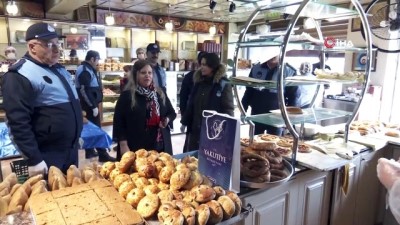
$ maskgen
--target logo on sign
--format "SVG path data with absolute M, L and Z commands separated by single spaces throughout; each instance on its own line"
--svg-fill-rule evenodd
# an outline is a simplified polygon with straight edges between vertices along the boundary
M 222 138 L 224 131 L 224 125 L 226 122 L 226 120 L 213 120 L 215 121 L 209 120 L 208 119 L 206 123 L 207 127 L 207 135 L 208 139 L 213 140 L 219 140 Z M 212 122 L 209 125 L 209 121 L 212 121 Z
M 324 45 L 326 48 L 341 47 L 352 47 L 354 46 L 352 42 L 353 41 L 342 40 L 331 37 L 326 37 L 324 41 Z

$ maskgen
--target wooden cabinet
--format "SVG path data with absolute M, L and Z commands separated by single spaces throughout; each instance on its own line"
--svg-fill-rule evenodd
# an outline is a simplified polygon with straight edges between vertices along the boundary
M 290 225 L 294 224 L 311 225 L 316 225 L 327 224 L 329 208 L 329 204 L 331 188 L 331 172 L 319 172 L 309 170 L 296 175 L 292 180 L 280 185 L 243 198 L 244 205 L 251 204 L 254 209 L 252 213 L 248 216 L 244 222 L 245 224 L 264 225 Z

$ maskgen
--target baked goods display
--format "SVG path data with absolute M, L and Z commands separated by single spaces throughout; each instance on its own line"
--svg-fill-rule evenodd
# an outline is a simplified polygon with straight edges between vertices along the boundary
M 30 204 L 32 212 L 35 218 L 36 224 L 40 225 L 51 224 L 66 224 L 70 225 L 89 224 L 144 224 L 144 220 L 137 211 L 132 208 L 119 194 L 117 190 L 113 187 L 111 183 L 103 179 L 80 185 L 66 188 L 33 196 Z
M 369 121 L 365 120 L 363 121 L 355 121 L 351 123 L 349 128 L 351 132 L 352 131 L 357 131 L 361 134 L 359 135 L 366 135 L 370 134 L 377 133 L 381 132 L 384 127 L 382 123 L 378 121 Z
M 241 180 L 243 181 L 255 183 L 266 183 L 280 181 L 288 177 L 290 173 L 287 169 L 282 156 L 290 157 L 292 153 L 293 140 L 287 137 L 280 137 L 268 134 L 255 135 L 254 138 L 253 143 L 249 143 L 249 138 L 241 138 Z M 312 151 L 311 147 L 304 143 L 299 143 L 298 148 L 298 153 L 309 153 Z
M 288 106 L 287 108 L 286 106 L 287 113 L 290 114 L 303 114 L 303 110 L 302 109 L 298 107 Z
M 385 133 L 386 137 L 387 136 L 398 138 L 400 137 L 400 133 L 399 130 L 393 129 L 389 129 L 391 130 L 387 130 Z
M 330 79 L 334 80 L 351 81 L 363 82 L 364 80 L 365 74 L 364 72 L 350 71 L 345 73 L 333 72 L 329 70 L 319 69 L 315 69 L 314 72 L 316 74 L 316 78 L 321 79 Z
M 163 224 L 188 224 L 192 225 L 197 224 L 215 224 L 237 215 L 241 212 L 241 201 L 237 195 L 218 186 L 212 187 L 211 181 L 197 170 L 198 167 L 197 158 L 187 156 L 181 160 L 174 159 L 170 154 L 141 149 L 134 152 L 126 152 L 121 158 L 120 162 L 108 162 L 104 163 L 100 170 L 100 175 L 109 180 L 118 191 L 121 197 L 135 209 L 145 220 L 158 220 Z

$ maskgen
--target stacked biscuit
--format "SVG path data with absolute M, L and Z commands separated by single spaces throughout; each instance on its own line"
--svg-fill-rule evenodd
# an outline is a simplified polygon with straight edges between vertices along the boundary
M 43 178 L 43 175 L 38 175 L 30 178 L 22 184 L 17 183 L 17 177 L 15 173 L 12 173 L 6 177 L 3 182 L 0 183 L 0 217 L 2 216 L 20 212 L 24 210 L 29 212 L 29 203 L 31 202 L 31 198 L 34 196 L 47 191 L 46 182 Z
M 251 144 L 248 138 L 241 138 L 242 149 L 241 156 L 241 179 L 245 181 L 258 183 L 273 182 L 285 179 L 288 175 L 287 171 L 286 171 L 282 156 L 290 157 L 292 153 L 291 147 L 292 149 L 293 142 L 291 139 L 268 134 L 262 134 L 264 135 L 255 136 L 253 141 Z M 307 145 L 301 142 L 298 146 L 298 151 L 302 153 L 307 153 L 311 152 L 311 148 Z
M 157 219 L 163 224 L 176 224 L 180 225 L 185 224 L 192 225 L 197 224 L 201 225 L 210 224 L 215 224 L 239 214 L 241 210 L 241 202 L 239 198 L 235 193 L 225 190 L 218 186 L 214 187 L 208 178 L 201 174 L 197 169 L 197 159 L 193 157 L 186 157 L 180 161 L 165 153 L 159 153 L 155 151 L 148 151 L 141 149 L 135 152 L 128 152 L 123 155 L 120 162 L 106 162 L 101 169 L 100 174 L 111 181 L 122 197 L 140 213 L 140 215 L 147 219 Z

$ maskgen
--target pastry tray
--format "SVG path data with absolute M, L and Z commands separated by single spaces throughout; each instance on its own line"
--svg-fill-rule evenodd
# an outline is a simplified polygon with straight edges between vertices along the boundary
M 288 160 L 283 159 L 283 162 L 285 166 L 285 170 L 288 174 L 288 176 L 282 180 L 271 182 L 258 183 L 245 181 L 244 180 L 240 180 L 241 187 L 246 187 L 259 189 L 262 188 L 270 188 L 278 185 L 288 181 L 292 177 L 294 173 L 294 169 L 290 162 L 286 161 Z
M 215 224 L 218 225 L 227 225 L 236 224 L 241 221 L 245 219 L 253 210 L 252 206 L 248 204 L 246 208 L 241 207 L 241 213 L 238 215 L 231 218 L 227 220 L 221 221 L 222 222 Z M 145 224 L 150 225 L 160 225 L 160 222 L 157 220 L 145 220 Z

